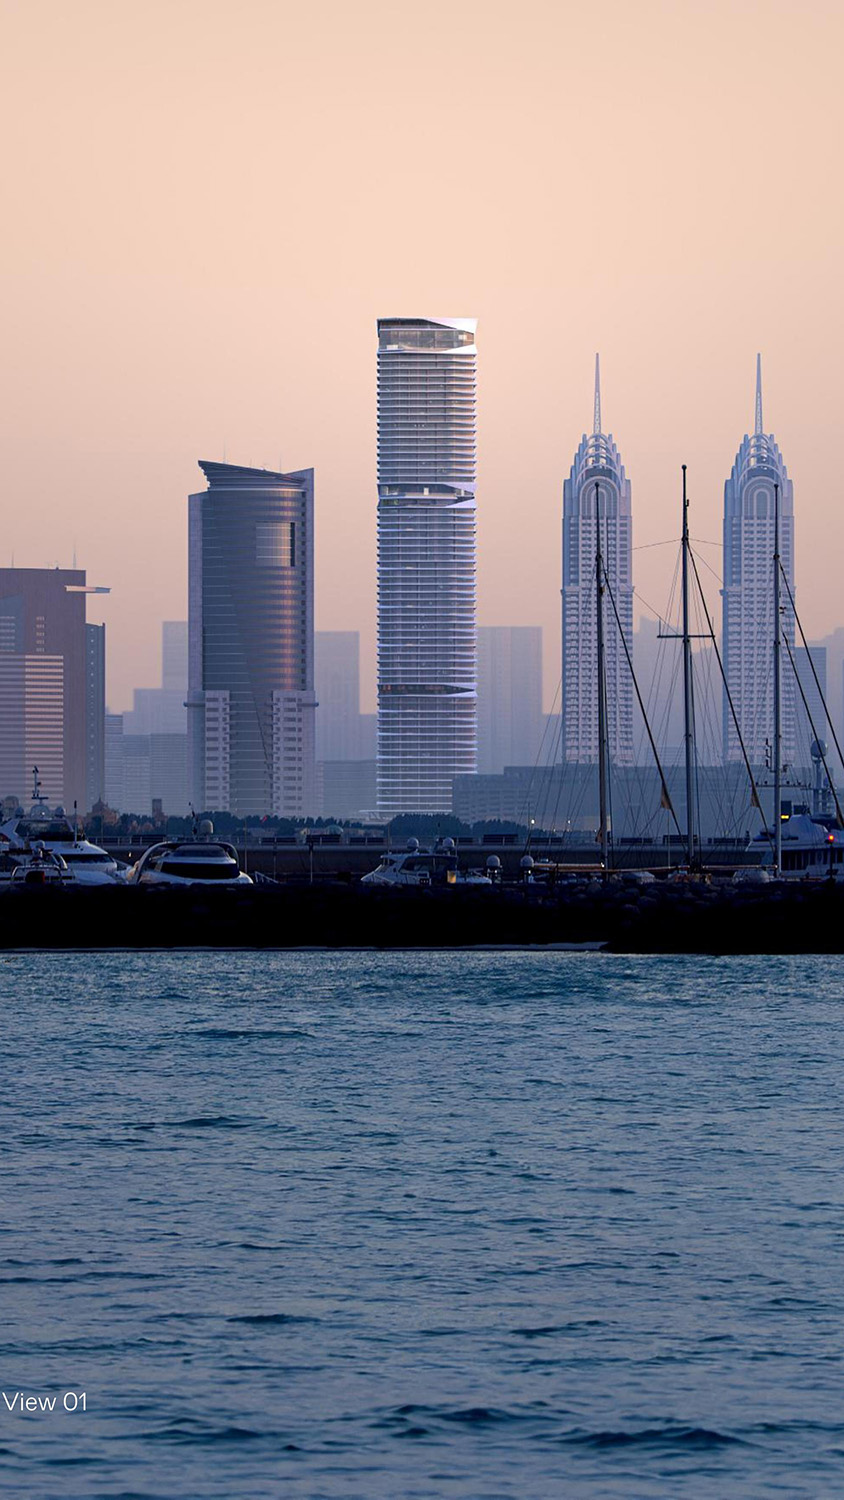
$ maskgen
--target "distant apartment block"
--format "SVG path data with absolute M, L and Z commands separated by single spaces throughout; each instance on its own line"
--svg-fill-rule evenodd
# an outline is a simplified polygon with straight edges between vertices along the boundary
M 313 599 L 313 470 L 282 473 L 211 462 L 200 463 L 209 487 L 189 499 L 189 680 L 188 703 L 189 777 L 191 800 L 196 810 L 227 810 L 239 816 L 257 815 L 302 816 L 313 811 L 315 799 L 315 721 Z

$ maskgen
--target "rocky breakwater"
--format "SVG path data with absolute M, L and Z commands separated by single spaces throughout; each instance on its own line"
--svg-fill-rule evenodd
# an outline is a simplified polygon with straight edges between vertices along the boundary
M 592 880 L 549 888 L 538 885 L 455 889 L 380 889 L 345 883 L 316 882 L 312 885 L 243 887 L 239 889 L 111 887 L 96 889 L 16 889 L 0 894 L 0 949 L 327 948 L 439 948 L 599 944 L 619 953 L 784 953 L 844 951 L 844 885 L 791 883 L 752 885 L 698 881 L 637 885 L 623 879 Z

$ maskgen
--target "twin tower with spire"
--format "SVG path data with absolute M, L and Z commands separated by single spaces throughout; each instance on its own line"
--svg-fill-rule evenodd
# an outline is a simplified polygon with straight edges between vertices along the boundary
M 605 581 L 604 612 L 607 733 L 610 758 L 618 765 L 632 765 L 635 754 L 633 713 L 634 691 L 624 643 L 633 651 L 632 521 L 631 485 L 612 435 L 603 431 L 599 356 L 596 356 L 593 431 L 582 436 L 564 489 L 563 518 L 562 647 L 562 755 L 568 763 L 590 763 L 598 760 L 598 691 L 596 561 L 599 537 Z M 725 487 L 722 649 L 725 673 L 751 763 L 763 765 L 773 722 L 773 678 L 770 647 L 774 632 L 772 570 L 776 498 L 778 489 L 781 564 L 794 597 L 794 535 L 793 488 L 774 437 L 764 431 L 760 355 L 757 359 L 754 433 L 744 436 Z M 795 750 L 796 706 L 792 673 L 783 680 L 783 741 L 785 757 L 792 760 Z M 725 698 L 722 729 L 724 761 L 741 759 L 741 748 Z M 795 615 L 786 591 L 782 633 L 793 648 Z

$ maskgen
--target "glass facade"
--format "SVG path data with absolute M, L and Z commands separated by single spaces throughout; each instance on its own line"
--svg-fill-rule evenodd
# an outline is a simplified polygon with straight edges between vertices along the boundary
M 306 812 L 313 793 L 313 470 L 287 474 L 202 462 L 209 489 L 190 498 L 189 753 L 195 806 L 209 807 L 207 793 L 226 794 L 228 810 L 243 816 L 277 811 L 285 787 L 297 787 L 296 807 L 285 807 L 292 815 Z M 279 738 L 275 702 L 277 694 L 292 695 L 302 714 L 303 728 L 297 751 L 303 762 L 292 769 Z M 206 694 L 214 709 L 207 727 L 225 723 L 225 734 L 206 734 Z M 224 700 L 227 713 L 217 712 Z

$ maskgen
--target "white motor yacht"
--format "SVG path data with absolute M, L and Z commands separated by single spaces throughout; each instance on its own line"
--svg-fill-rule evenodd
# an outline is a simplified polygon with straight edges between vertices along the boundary
M 236 850 L 231 844 L 213 840 L 213 825 L 206 819 L 201 825 L 196 838 L 164 840 L 148 848 L 132 868 L 128 877 L 128 884 L 163 887 L 182 887 L 202 885 L 227 886 L 251 886 L 253 882 L 249 876 L 240 870 Z
M 837 818 L 830 816 L 814 816 L 805 811 L 783 816 L 781 830 L 782 852 L 781 877 L 787 879 L 804 878 L 844 880 L 844 831 L 838 825 Z M 772 830 L 764 830 L 755 836 L 748 848 L 752 852 L 761 854 L 760 869 L 770 875 L 774 859 Z
M 422 849 L 417 839 L 410 839 L 404 851 L 384 854 L 378 867 L 362 877 L 361 883 L 378 886 L 410 886 L 419 887 L 442 886 L 492 886 L 491 876 L 477 870 L 463 871 L 459 869 L 454 839 L 446 838 L 439 842 L 433 851 Z
M 39 800 L 31 808 L 29 814 L 22 814 L 9 820 L 0 827 L 0 846 L 12 861 L 18 860 L 24 863 L 37 844 L 60 857 L 66 867 L 67 878 L 80 885 L 122 884 L 126 878 L 128 866 L 117 861 L 105 850 L 87 839 L 82 831 L 58 808 L 54 813 Z

